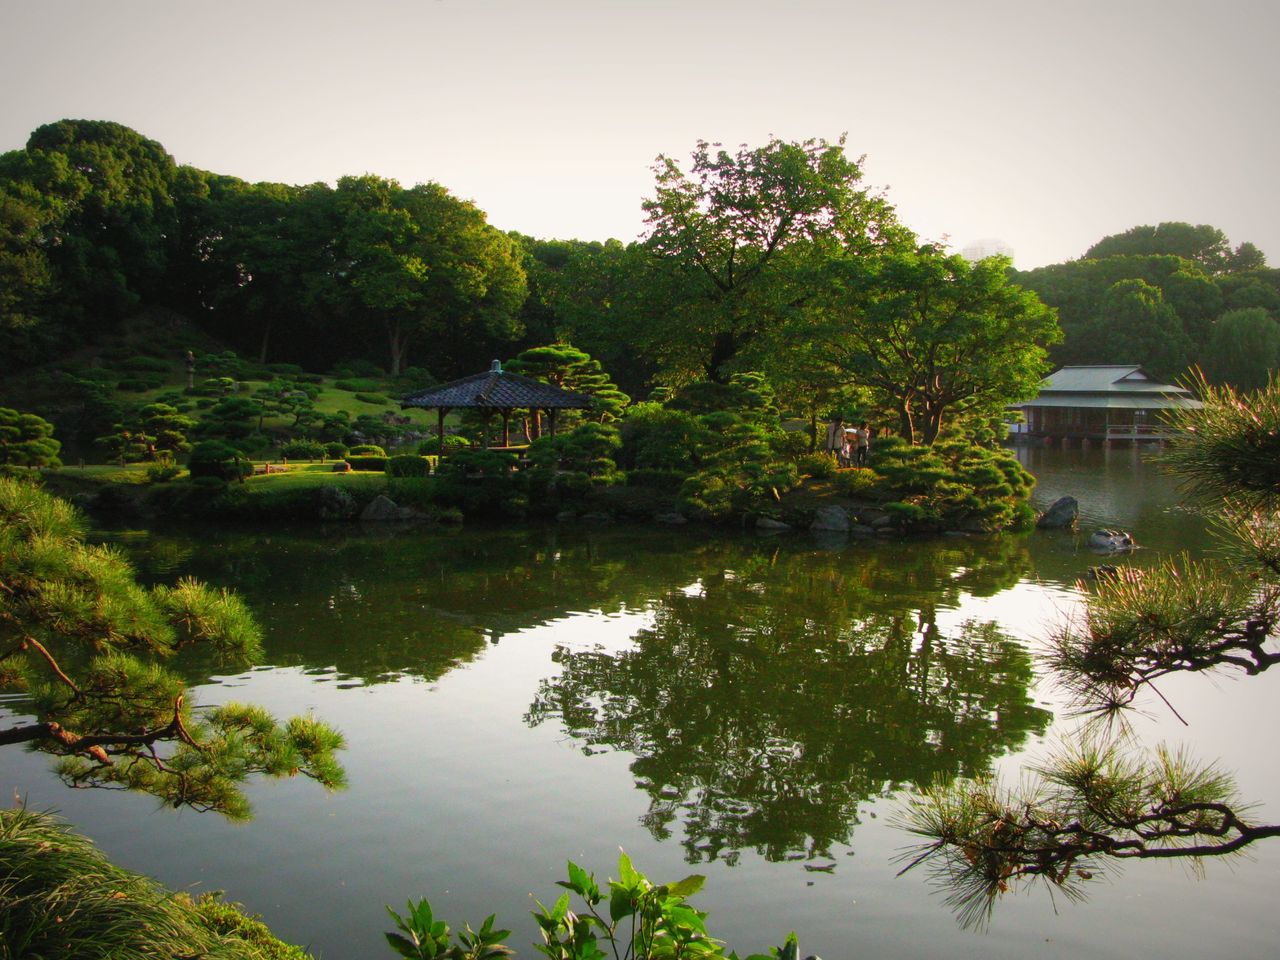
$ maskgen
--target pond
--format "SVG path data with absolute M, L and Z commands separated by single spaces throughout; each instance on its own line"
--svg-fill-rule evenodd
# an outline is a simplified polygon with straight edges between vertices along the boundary
M 993 769 L 1013 782 L 1073 726 L 1058 691 L 1034 659 L 1049 626 L 1076 603 L 1075 581 L 1100 560 L 1071 532 L 899 542 L 725 534 L 721 531 L 562 526 L 514 531 L 246 530 L 111 531 L 149 582 L 190 574 L 240 591 L 265 626 L 268 665 L 226 676 L 190 663 L 202 704 L 242 698 L 283 715 L 312 711 L 345 732 L 349 789 L 329 795 L 311 782 L 266 782 L 250 787 L 256 818 L 240 826 L 124 793 L 67 790 L 50 775 L 47 757 L 0 752 L 0 787 L 38 809 L 57 808 L 119 863 L 182 889 L 217 890 L 259 912 L 278 934 L 327 958 L 390 956 L 380 934 L 391 926 L 382 906 L 426 895 L 455 929 L 495 911 L 521 956 L 534 956 L 533 897 L 552 902 L 568 858 L 605 877 L 615 873 L 619 846 L 651 877 L 665 881 L 700 872 L 709 880 L 694 902 L 710 913 L 710 930 L 745 955 L 798 932 L 803 953 L 837 958 L 1082 956 L 1274 956 L 1273 892 L 1280 887 L 1280 845 L 1255 844 L 1248 858 L 1209 863 L 1204 881 L 1177 863 L 1138 863 L 1093 882 L 1087 903 L 1056 902 L 1042 886 L 1003 898 L 985 932 L 963 930 L 921 870 L 897 877 L 910 836 L 892 823 L 911 784 Z M 1161 688 L 1189 725 L 1156 702 L 1136 723 L 1143 744 L 1185 744 L 1234 773 L 1258 821 L 1280 818 L 1280 766 L 1258 737 L 1280 718 L 1279 676 L 1170 678 Z M 1040 507 L 1066 492 L 1081 500 L 1081 531 L 1122 525 L 1143 544 L 1133 563 L 1208 547 L 1203 523 L 1180 507 L 1176 486 L 1136 450 L 1022 451 L 1037 480 Z

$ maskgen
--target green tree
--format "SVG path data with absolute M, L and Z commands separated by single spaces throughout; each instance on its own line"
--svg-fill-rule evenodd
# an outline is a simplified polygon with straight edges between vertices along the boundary
M 476 339 L 483 344 L 514 335 L 516 314 L 528 291 L 515 242 L 486 223 L 484 214 L 472 204 L 452 197 L 440 184 L 428 183 L 405 189 L 395 182 L 367 175 L 340 179 L 336 198 L 342 222 L 338 266 L 352 296 L 356 313 L 381 324 L 385 331 L 391 375 L 399 375 L 411 344 L 430 343 L 455 353 L 474 354 Z
M 1260 308 L 1227 311 L 1218 318 L 1210 331 L 1207 345 L 1201 356 L 1201 366 L 1209 380 L 1216 384 L 1230 384 L 1242 390 L 1256 390 L 1264 387 L 1280 368 L 1280 324 Z
M 504 367 L 510 372 L 530 377 L 566 390 L 587 395 L 592 399 L 592 408 L 586 415 L 597 422 L 604 423 L 618 419 L 630 398 L 613 383 L 598 360 L 569 343 L 559 342 L 524 350 Z M 540 411 L 531 411 L 532 430 L 525 430 L 530 439 L 541 437 L 541 422 Z M 572 416 L 565 423 L 572 425 Z M 573 411 L 565 411 L 568 416 Z
M 853 383 L 870 388 L 881 405 L 897 414 L 901 436 L 912 442 L 934 443 L 948 419 L 963 414 L 989 415 L 1015 401 L 1034 395 L 1047 369 L 1046 347 L 1060 337 L 1054 313 L 1033 294 L 1008 282 L 1006 260 L 992 257 L 974 264 L 926 245 L 913 253 L 894 253 L 875 258 L 847 258 L 832 265 L 829 298 L 815 325 L 807 322 L 795 333 L 821 345 L 824 356 Z
M 24 413 L 0 406 L 0 464 L 30 467 L 56 467 L 61 465 L 58 455 L 62 445 L 53 436 L 53 426 L 42 418 L 34 414 Z
M 196 713 L 181 677 L 164 663 L 189 646 L 200 645 L 227 664 L 248 665 L 261 653 L 259 630 L 247 608 L 234 596 L 185 579 L 172 587 L 141 588 L 127 562 L 115 550 L 85 543 L 83 522 L 72 506 L 12 477 L 0 480 L 0 689 L 24 693 L 21 712 L 0 729 L 0 745 L 22 744 L 59 757 L 57 772 L 68 785 L 125 788 L 149 793 L 173 805 L 218 811 L 232 818 L 248 817 L 249 808 L 240 786 L 253 775 L 289 776 L 301 773 L 331 788 L 342 785 L 343 774 L 333 755 L 343 744 L 341 736 L 313 718 L 298 717 L 280 724 L 259 708 L 232 703 Z
M 81 331 L 113 324 L 144 301 L 157 299 L 164 289 L 172 238 L 179 234 L 172 194 L 177 169 L 173 160 L 159 144 L 116 122 L 64 119 L 33 131 L 23 151 L 0 157 L 0 179 L 28 184 L 45 199 L 54 213 L 45 235 L 45 248 L 56 277 L 64 322 Z
M 1252 243 L 1242 243 L 1233 252 L 1223 231 L 1210 225 L 1193 225 L 1183 222 L 1163 222 L 1156 226 L 1145 225 L 1134 227 L 1122 233 L 1106 237 L 1087 250 L 1083 259 L 1101 259 L 1117 256 L 1150 255 L 1173 255 L 1195 262 L 1208 272 L 1213 274 L 1265 266 L 1265 258 Z
M 758 148 L 741 147 L 734 153 L 699 140 L 687 174 L 671 157 L 659 156 L 654 166 L 655 194 L 643 202 L 649 228 L 645 244 L 653 274 L 646 280 L 666 306 L 643 330 L 650 349 L 679 377 L 726 380 L 737 357 L 791 309 L 813 297 L 814 264 L 833 252 L 863 253 L 909 238 L 886 199 L 861 187 L 862 163 L 845 157 L 843 137 L 833 144 L 819 138 L 793 143 L 775 139 Z
M 1097 315 L 1085 328 L 1084 335 L 1095 345 L 1095 349 L 1114 363 L 1142 364 L 1158 379 L 1171 380 L 1183 373 L 1192 360 L 1194 346 L 1175 310 L 1165 302 L 1161 289 L 1138 279 L 1116 281 L 1104 294 Z
M 41 325 L 43 300 L 51 288 L 52 272 L 42 243 L 46 214 L 33 191 L 20 185 L 6 187 L 0 184 L 0 344 L 9 344 L 12 358 L 21 339 L 34 333 Z

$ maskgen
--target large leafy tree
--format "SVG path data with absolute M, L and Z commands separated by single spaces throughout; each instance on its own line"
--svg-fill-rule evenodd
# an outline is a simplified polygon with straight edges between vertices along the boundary
M 688 173 L 672 158 L 660 155 L 655 164 L 655 194 L 643 202 L 649 228 L 645 243 L 651 272 L 643 281 L 653 291 L 654 315 L 645 332 L 649 347 L 677 379 L 726 379 L 740 355 L 783 317 L 814 296 L 815 264 L 834 252 L 866 252 L 908 238 L 885 198 L 862 187 L 862 164 L 844 155 L 844 137 L 834 144 L 820 139 L 792 142 L 775 139 L 760 147 L 741 146 L 735 153 L 700 140 L 693 152 Z
M 1233 250 L 1222 230 L 1207 224 L 1194 225 L 1183 222 L 1163 222 L 1155 226 L 1147 225 L 1136 226 L 1122 233 L 1105 237 L 1086 251 L 1084 259 L 1101 259 L 1116 256 L 1151 255 L 1174 255 L 1194 262 L 1212 274 L 1265 267 L 1265 258 L 1253 243 L 1242 243 Z
M 1113 362 L 1142 364 L 1157 378 L 1171 380 L 1183 373 L 1193 358 L 1194 347 L 1176 311 L 1165 301 L 1160 288 L 1137 278 L 1115 282 L 1103 295 L 1098 315 L 1085 327 L 1085 335 L 1098 351 Z
M 1213 383 L 1230 384 L 1245 390 L 1256 390 L 1265 386 L 1270 378 L 1280 372 L 1280 323 L 1260 307 L 1229 311 L 1219 317 L 1212 328 L 1201 362 L 1205 374 Z
M 343 178 L 337 186 L 337 203 L 341 222 L 337 265 L 354 315 L 380 325 L 385 333 L 391 375 L 400 374 L 411 345 L 432 344 L 438 352 L 474 352 L 476 340 L 486 343 L 513 337 L 517 312 L 528 291 L 515 242 L 486 223 L 484 214 L 471 204 L 453 197 L 440 184 L 428 183 L 405 189 L 395 182 L 368 175 Z M 435 356 L 432 367 L 446 366 L 445 358 Z
M 872 389 L 881 405 L 898 415 L 900 434 L 911 441 L 932 444 L 949 418 L 962 413 L 994 414 L 1013 402 L 1034 395 L 1047 369 L 1046 347 L 1060 336 L 1054 314 L 1034 294 L 1008 282 L 1006 259 L 991 258 L 972 264 L 958 256 L 947 256 L 929 245 L 915 251 L 870 258 L 850 257 L 831 265 L 828 297 L 819 321 L 795 332 L 822 345 L 823 358 L 855 383 Z
M 0 746 L 22 744 L 58 757 L 58 772 L 69 785 L 141 790 L 174 805 L 218 811 L 234 819 L 248 816 L 249 808 L 240 786 L 255 773 L 281 777 L 300 773 L 333 788 L 344 778 L 333 754 L 343 745 L 341 736 L 314 719 L 298 717 L 280 724 L 259 708 L 232 703 L 196 713 L 181 676 L 167 665 L 187 647 L 202 646 L 226 663 L 248 665 L 261 653 L 260 632 L 247 608 L 235 596 L 187 580 L 146 590 L 138 584 L 128 563 L 114 549 L 85 543 L 83 522 L 72 506 L 16 479 L 0 477 L 0 689 L 23 694 L 0 729 Z
M 179 233 L 173 197 L 177 166 L 161 145 L 120 124 L 105 121 L 65 120 L 40 127 L 31 134 L 25 149 L 0 158 L 0 179 L 29 185 L 43 197 L 53 213 L 45 230 L 45 246 L 56 275 L 64 320 L 78 326 L 116 321 L 145 301 L 157 299 L 163 291 L 172 247 Z

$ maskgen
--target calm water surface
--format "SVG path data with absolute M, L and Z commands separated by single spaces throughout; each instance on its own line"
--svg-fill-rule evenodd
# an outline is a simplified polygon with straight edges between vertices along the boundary
M 909 836 L 888 823 L 912 783 L 994 769 L 1014 779 L 1072 725 L 1034 659 L 1047 626 L 1075 604 L 1074 581 L 1098 560 L 1073 533 L 866 543 L 808 535 L 734 537 L 695 531 L 548 528 L 530 531 L 391 532 L 340 527 L 292 531 L 113 532 L 149 581 L 190 574 L 240 591 L 265 625 L 268 665 L 229 676 L 189 663 L 201 703 L 245 698 L 283 715 L 312 710 L 345 732 L 349 789 L 330 795 L 308 782 L 268 782 L 251 787 L 257 817 L 247 825 L 157 807 L 146 797 L 62 788 L 40 756 L 0 752 L 0 785 L 38 808 L 56 807 L 121 863 L 176 887 L 220 890 L 262 914 L 279 934 L 327 959 L 384 956 L 385 904 L 426 895 L 455 928 L 496 911 L 522 956 L 533 956 L 532 896 L 555 899 L 566 858 L 609 876 L 621 845 L 652 878 L 705 873 L 712 931 L 743 953 L 768 947 L 796 928 L 804 952 L 837 958 L 1087 956 L 1274 957 L 1280 849 L 1258 845 L 1250 859 L 1212 863 L 1201 881 L 1176 864 L 1138 864 L 1094 884 L 1088 903 L 1054 902 L 1041 887 L 1004 899 L 985 934 L 962 930 L 922 874 L 895 875 Z M 1123 525 L 1144 545 L 1134 563 L 1207 547 L 1202 523 L 1180 507 L 1174 484 L 1132 451 L 1027 451 L 1041 507 L 1066 492 L 1081 500 L 1082 530 Z M 1154 704 L 1137 726 L 1144 743 L 1183 743 L 1234 772 L 1260 818 L 1280 818 L 1280 766 L 1256 735 L 1276 725 L 1278 676 L 1248 679 L 1180 677 L 1162 687 L 1190 725 Z

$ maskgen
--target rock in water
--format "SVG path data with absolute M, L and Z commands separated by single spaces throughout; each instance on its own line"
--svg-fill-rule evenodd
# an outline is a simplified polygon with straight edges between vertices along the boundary
M 1062 529 L 1070 527 L 1076 523 L 1079 513 L 1078 501 L 1074 497 L 1065 496 L 1060 498 L 1046 511 L 1037 519 L 1036 527 L 1043 529 Z
M 1134 550 L 1137 545 L 1131 534 L 1125 531 L 1110 529 L 1101 529 L 1094 532 L 1089 539 L 1089 547 L 1095 551 L 1111 553 L 1128 552 Z
M 384 495 L 380 495 L 368 504 L 360 516 L 361 521 L 398 521 L 415 519 L 419 516 L 417 512 L 410 508 L 399 507 L 394 502 Z

